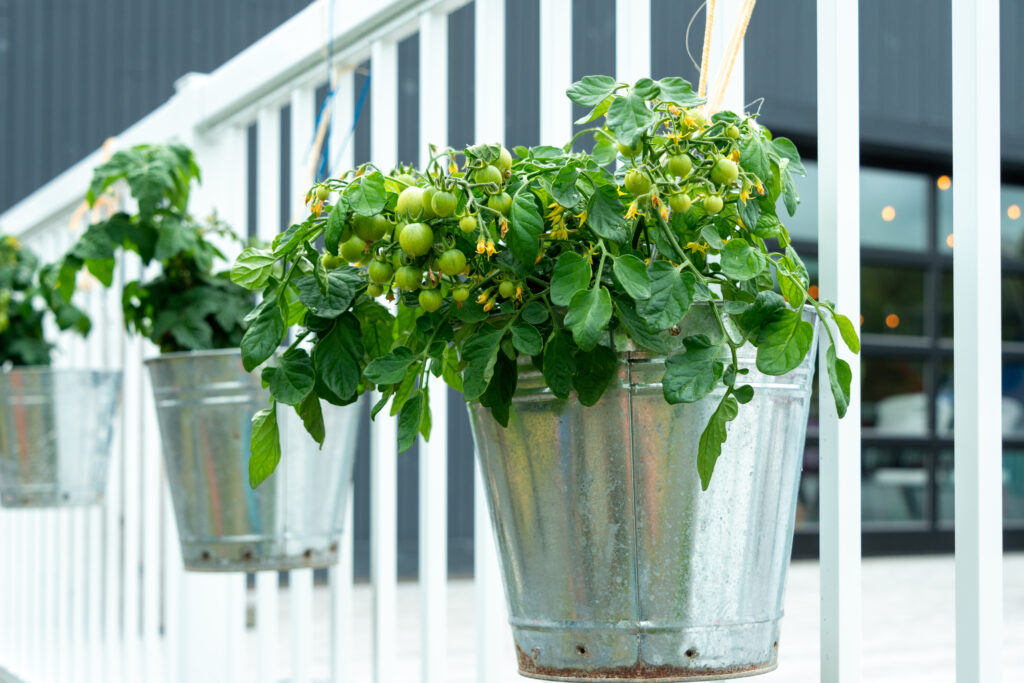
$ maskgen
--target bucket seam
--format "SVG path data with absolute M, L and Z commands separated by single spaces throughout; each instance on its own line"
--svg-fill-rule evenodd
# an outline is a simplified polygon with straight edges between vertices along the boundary
M 631 509 L 633 532 L 633 571 L 634 611 L 636 622 L 642 621 L 640 591 L 639 542 L 637 485 L 636 476 L 634 419 L 633 410 L 632 363 L 631 353 L 626 360 L 626 369 L 629 436 L 628 453 L 632 494 L 632 504 Z M 641 656 L 641 650 L 642 634 L 637 632 L 636 649 L 638 661 Z

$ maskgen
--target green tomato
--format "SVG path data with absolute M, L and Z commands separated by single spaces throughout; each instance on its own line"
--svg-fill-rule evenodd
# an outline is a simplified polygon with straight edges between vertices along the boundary
M 503 280 L 499 286 L 499 293 L 502 297 L 507 299 L 513 297 L 516 290 L 516 286 L 514 282 L 509 280 Z
M 432 207 L 432 201 L 437 191 L 434 187 L 428 187 L 423 190 L 422 201 L 423 205 L 421 217 L 424 220 L 429 220 L 437 217 L 437 216 Z
M 738 127 L 734 125 L 730 125 L 726 130 L 725 133 L 728 137 L 735 140 L 740 138 L 740 131 Z
M 414 219 L 419 218 L 423 210 L 423 197 L 424 189 L 413 186 L 402 190 L 398 197 L 395 210 L 398 215 L 402 217 L 408 216 Z
M 406 265 L 401 267 L 395 272 L 394 279 L 396 285 L 404 291 L 416 291 L 420 286 L 422 278 L 422 272 L 420 269 L 410 265 Z
M 692 158 L 688 155 L 683 153 L 671 156 L 668 160 L 667 165 L 667 170 L 673 175 L 678 178 L 684 178 L 691 172 L 692 166 Z
M 506 216 L 508 215 L 512 205 L 512 199 L 510 195 L 504 191 L 499 194 L 494 194 L 488 198 L 487 205 L 490 208 Z
M 438 260 L 438 264 L 441 271 L 445 274 L 450 276 L 454 276 L 462 272 L 466 266 L 466 257 L 462 251 L 453 248 L 443 253 Z
M 443 302 L 443 295 L 436 289 L 425 289 L 420 291 L 418 298 L 419 303 L 422 308 L 429 313 L 434 312 L 440 308 Z
M 360 261 L 365 255 L 366 242 L 361 239 L 357 236 L 354 236 L 340 245 L 339 252 L 341 257 L 350 263 L 354 263 Z
M 396 175 L 394 178 L 404 184 L 405 186 L 410 187 L 414 186 L 418 183 L 416 179 L 413 175 L 406 173 Z
M 439 217 L 448 217 L 453 215 L 458 204 L 458 199 L 454 193 L 445 191 L 435 192 L 431 201 L 431 205 L 434 213 Z
M 692 200 L 686 193 L 679 193 L 681 194 L 672 195 L 669 199 L 670 206 L 673 212 L 682 213 L 688 212 L 692 205 Z
M 357 236 L 365 242 L 370 243 L 380 240 L 389 232 L 391 225 L 385 216 L 381 214 L 377 214 L 369 217 L 357 215 L 354 220 L 354 231 Z
M 713 167 L 710 173 L 710 177 L 712 181 L 719 185 L 729 185 L 738 178 L 739 172 L 737 164 L 730 159 L 726 158 L 720 158 Z
M 394 269 L 392 265 L 383 261 L 375 260 L 369 264 L 368 271 L 368 278 L 374 283 L 383 285 L 391 281 L 394 271 Z
M 626 173 L 625 180 L 625 186 L 626 190 L 635 197 L 646 194 L 650 191 L 651 185 L 651 180 L 638 169 L 632 169 Z
M 331 193 L 331 189 L 326 185 L 321 184 L 317 186 L 316 191 L 316 196 L 320 201 L 324 201 L 328 199 Z
M 460 219 L 459 226 L 461 231 L 467 234 L 474 232 L 477 227 L 477 220 L 475 216 L 469 215 Z
M 338 256 L 328 253 L 321 256 L 321 261 L 326 269 L 330 270 L 335 269 L 346 263 L 345 260 Z
M 696 107 L 691 109 L 687 110 L 687 115 L 693 123 L 693 129 L 700 128 L 706 121 L 705 115 L 699 107 Z
M 460 302 L 464 302 L 469 299 L 470 291 L 469 287 L 461 285 L 454 288 L 452 292 L 452 297 L 455 301 Z
M 384 293 L 384 288 L 382 285 L 374 283 L 369 283 L 366 290 L 367 295 L 374 297 L 378 297 Z
M 399 238 L 399 242 L 402 249 L 408 254 L 413 257 L 417 257 L 425 255 L 430 252 L 433 245 L 433 232 L 428 224 L 422 223 L 411 223 L 404 227 L 401 232 Z
M 493 163 L 501 172 L 507 172 L 511 170 L 512 162 L 513 161 L 509 150 L 502 146 L 500 150 L 498 159 Z
M 487 165 L 481 169 L 477 170 L 475 176 L 476 183 L 492 183 L 499 188 L 494 191 L 488 189 L 487 191 L 493 194 L 501 191 L 501 187 L 504 177 L 501 171 L 496 167 L 492 165 Z
M 640 141 L 638 141 L 635 146 L 631 147 L 622 143 L 617 143 L 617 147 L 621 155 L 627 158 L 633 158 L 639 154 L 642 149 L 642 145 Z
M 708 215 L 714 215 L 719 213 L 724 207 L 724 201 L 720 196 L 710 195 L 703 200 L 703 208 Z

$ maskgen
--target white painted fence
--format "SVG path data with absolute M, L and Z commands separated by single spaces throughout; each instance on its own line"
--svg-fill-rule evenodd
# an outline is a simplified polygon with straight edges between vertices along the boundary
M 289 578 L 289 633 L 279 633 L 280 590 L 275 572 L 256 576 L 254 649 L 247 649 L 245 576 L 190 574 L 182 570 L 173 516 L 163 478 L 152 398 L 140 361 L 155 351 L 122 333 L 118 292 L 93 287 L 81 297 L 96 323 L 89 341 L 63 338 L 57 364 L 124 368 L 125 388 L 106 503 L 102 507 L 69 511 L 0 511 L 0 665 L 32 683 L 98 681 L 237 682 L 256 670 L 261 681 L 311 682 L 313 572 L 293 571 Z M 449 36 L 446 17 L 467 0 L 367 0 L 344 3 L 329 26 L 329 2 L 320 0 L 213 73 L 186 79 L 176 97 L 118 136 L 117 146 L 178 139 L 194 147 L 206 180 L 194 198 L 197 215 L 214 207 L 231 225 L 245 226 L 247 150 L 245 131 L 254 122 L 258 129 L 258 232 L 266 238 L 279 231 L 281 173 L 290 173 L 294 211 L 301 210 L 305 157 L 313 131 L 316 86 L 323 84 L 328 40 L 338 68 L 334 120 L 347 123 L 353 115 L 352 68 L 368 58 L 372 66 L 371 158 L 385 168 L 397 162 L 397 41 L 420 31 L 420 144 L 446 142 L 447 41 L 475 41 L 477 58 L 489 68 L 476 70 L 476 139 L 501 140 L 504 132 L 504 0 L 475 0 L 476 35 Z M 998 243 L 998 177 L 998 0 L 953 0 L 957 210 L 956 303 L 957 382 L 958 681 L 988 683 L 1000 680 L 1000 473 L 999 412 L 988 405 L 999 397 L 999 351 L 998 274 L 978 257 L 981 245 Z M 818 0 L 820 260 L 822 294 L 837 299 L 843 310 L 859 308 L 857 101 L 857 4 L 855 0 Z M 838 425 L 827 395 L 822 404 L 822 680 L 831 683 L 859 681 L 859 391 L 855 386 L 849 419 Z M 382 414 L 371 429 L 372 667 L 375 683 L 396 681 L 396 463 L 394 422 Z M 433 440 L 421 448 L 420 535 L 422 598 L 422 681 L 440 682 L 446 675 L 446 435 L 445 406 L 437 402 Z M 48 258 L 56 258 L 75 238 L 68 222 L 101 155 L 97 151 L 0 216 L 0 224 Z M 571 108 L 563 96 L 571 75 L 570 0 L 541 0 L 540 141 L 560 144 L 571 132 Z M 487 510 L 476 496 L 477 681 L 496 679 L 500 648 L 510 647 Z M 331 570 L 330 679 L 349 682 L 353 630 L 367 625 L 352 623 L 352 542 L 347 537 L 341 563 Z M 650 0 L 618 0 L 617 77 L 630 80 L 646 75 L 650 67 Z M 740 0 L 720 0 L 713 57 L 726 40 Z M 280 167 L 280 108 L 291 104 L 291 164 Z M 742 58 L 724 106 L 742 107 Z M 290 662 L 278 656 L 284 641 L 290 642 Z M 349 145 L 340 166 L 352 163 Z

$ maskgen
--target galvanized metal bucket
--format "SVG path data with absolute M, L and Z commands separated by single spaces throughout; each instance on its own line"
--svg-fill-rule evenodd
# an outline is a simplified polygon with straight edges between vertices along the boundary
M 102 502 L 105 492 L 114 421 L 120 396 L 121 371 L 58 369 L 40 366 L 14 368 L 0 373 L 0 503 L 5 507 L 64 507 L 90 505 Z
M 322 451 L 307 433 L 293 408 L 277 406 L 283 451 L 277 471 L 254 491 L 247 481 L 252 416 L 267 405 L 268 395 L 257 375 L 245 372 L 238 349 L 223 350 L 164 354 L 146 362 L 150 372 L 159 420 L 165 466 L 174 505 L 185 568 L 194 571 L 252 571 L 326 566 L 337 562 L 339 509 L 345 508 L 355 455 L 355 438 L 360 411 L 357 403 L 343 408 L 323 405 L 328 438 Z
M 558 400 L 530 364 L 522 364 L 508 428 L 502 428 L 481 405 L 471 404 L 470 413 L 501 564 L 520 672 L 527 677 L 568 681 L 679 681 L 724 679 L 764 673 L 776 667 L 783 591 L 792 542 L 796 501 L 816 354 L 812 351 L 801 366 L 785 376 L 764 376 L 755 368 L 755 348 L 747 346 L 739 353 L 740 366 L 751 371 L 740 380 L 755 387 L 755 398 L 728 427 L 728 437 L 707 492 L 700 489 L 696 444 L 724 389 L 694 404 L 669 405 L 660 387 L 665 358 L 623 349 L 617 376 L 597 405 L 585 408 L 574 398 Z M 715 335 L 705 309 L 691 311 L 678 338 L 703 331 Z

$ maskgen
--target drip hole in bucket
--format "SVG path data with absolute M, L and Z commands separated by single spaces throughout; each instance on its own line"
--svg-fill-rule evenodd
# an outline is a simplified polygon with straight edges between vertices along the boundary
M 587 650 L 585 646 L 581 644 L 578 644 L 575 649 L 576 653 L 580 656 L 587 656 Z
M 696 658 L 698 654 L 697 650 L 691 647 L 685 651 L 686 658 L 687 657 L 691 659 L 692 659 Z

